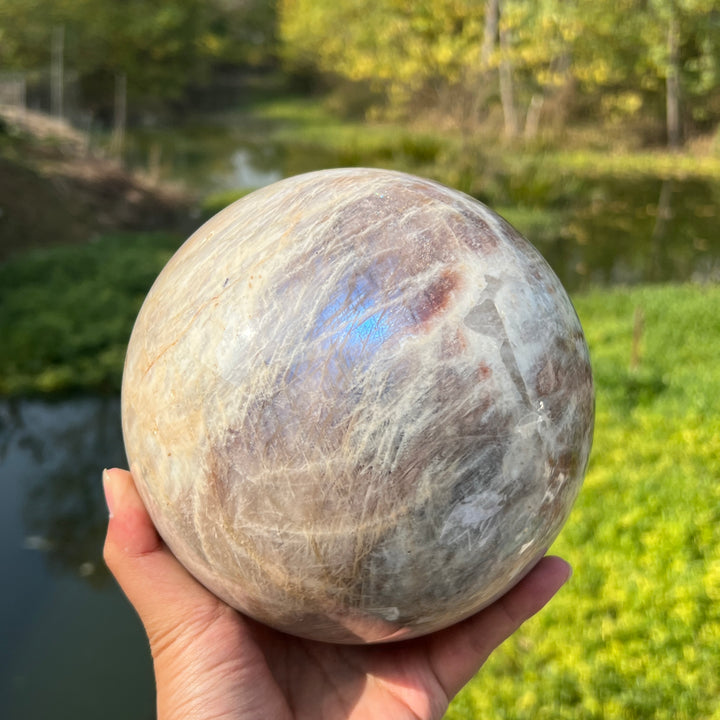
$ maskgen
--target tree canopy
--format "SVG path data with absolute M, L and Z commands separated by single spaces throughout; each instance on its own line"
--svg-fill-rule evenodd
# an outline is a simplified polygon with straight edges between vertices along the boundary
M 128 78 L 128 94 L 138 102 L 147 103 L 177 98 L 193 84 L 206 79 L 212 70 L 223 64 L 246 65 L 261 61 L 273 53 L 274 11 L 270 0 L 0 0 L 0 68 L 30 70 L 49 66 L 53 31 L 60 27 L 64 31 L 64 65 L 79 75 L 86 103 L 96 106 L 106 105 L 113 99 L 113 77 L 122 74 Z
M 713 0 L 0 0 L 0 69 L 32 69 L 49 66 L 53 28 L 63 27 L 65 62 L 79 76 L 88 105 L 111 103 L 113 76 L 126 75 L 130 99 L 144 104 L 176 98 L 220 69 L 239 68 L 280 60 L 285 71 L 344 85 L 350 97 L 354 87 L 370 88 L 386 112 L 410 116 L 430 109 L 469 129 L 501 116 L 507 135 L 532 137 L 545 127 L 563 127 L 567 122 L 588 120 L 596 124 L 633 122 L 645 125 L 648 138 L 678 144 L 691 133 L 712 131 L 720 120 L 720 4 Z
M 279 32 L 283 54 L 290 67 L 312 67 L 320 72 L 354 81 L 364 81 L 383 91 L 389 105 L 409 108 L 418 96 L 426 103 L 429 89 L 440 102 L 452 97 L 455 112 L 475 112 L 477 121 L 497 103 L 502 104 L 509 134 L 535 131 L 544 104 L 561 96 L 562 112 L 584 113 L 608 121 L 643 113 L 662 122 L 674 110 L 683 126 L 689 129 L 714 125 L 720 117 L 720 7 L 715 0 L 449 0 L 345 0 L 279 0 Z M 467 102 L 468 96 L 482 102 Z

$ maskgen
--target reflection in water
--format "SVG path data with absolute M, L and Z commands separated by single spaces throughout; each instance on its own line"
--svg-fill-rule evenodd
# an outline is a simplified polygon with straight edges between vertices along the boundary
M 652 254 L 649 272 L 651 280 L 660 280 L 664 274 L 664 246 L 667 241 L 673 215 L 672 203 L 674 182 L 671 178 L 662 181 L 655 213 L 655 220 L 651 236 Z
M 11 451 L 22 450 L 28 457 L 27 472 L 15 479 L 21 483 L 24 497 L 22 511 L 25 534 L 23 544 L 25 548 L 44 552 L 50 569 L 80 575 L 99 587 L 110 578 L 102 561 L 101 552 L 107 520 L 107 514 L 99 478 L 103 466 L 124 465 L 118 399 L 107 398 L 89 398 L 57 403 L 11 401 L 4 405 L 0 425 L 0 464 L 4 462 Z
M 275 167 L 266 168 L 255 162 L 253 154 L 248 148 L 241 148 L 232 153 L 230 161 L 231 171 L 217 179 L 217 185 L 233 188 L 257 188 L 265 186 L 282 179 L 282 173 Z
M 119 401 L 115 398 L 81 398 L 52 403 L 36 400 L 0 400 L 0 558 L 9 590 L 0 594 L 0 716 L 5 720 L 45 718 L 152 718 L 154 705 L 152 676 L 146 641 L 136 616 L 105 569 L 101 553 L 108 513 L 102 495 L 101 471 L 104 466 L 125 465 L 119 421 Z
M 571 195 L 565 199 L 556 225 L 536 231 L 527 229 L 526 234 L 547 259 L 567 288 L 572 291 L 598 286 L 675 281 L 716 282 L 720 279 L 720 236 L 717 231 L 720 202 L 720 183 L 701 180 L 675 180 L 646 177 L 600 177 L 576 181 Z
M 717 231 L 720 202 L 720 181 L 698 178 L 672 180 L 641 173 L 593 176 L 544 168 L 541 158 L 523 168 L 498 166 L 498 159 L 488 158 L 469 169 L 472 186 L 481 190 L 482 200 L 491 206 L 519 213 L 509 218 L 548 260 L 568 290 L 573 291 L 597 285 L 666 281 L 716 281 L 720 279 L 720 236 Z M 195 125 L 155 130 L 151 136 L 135 133 L 135 162 L 143 165 L 148 143 L 162 143 L 166 179 L 180 180 L 202 192 L 263 186 L 283 177 L 319 169 L 351 165 L 396 166 L 392 153 L 366 157 L 350 152 L 351 148 L 333 150 L 296 143 L 270 143 L 261 128 L 249 128 L 241 124 L 224 127 Z M 413 157 L 398 160 L 402 167 L 413 171 Z M 454 176 L 453 168 L 438 168 L 438 173 Z

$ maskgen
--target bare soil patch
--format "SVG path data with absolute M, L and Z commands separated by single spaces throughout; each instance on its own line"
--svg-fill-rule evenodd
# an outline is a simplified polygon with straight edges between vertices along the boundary
M 28 111 L 10 111 L 2 109 L 0 113 L 0 262 L 19 252 L 48 245 L 86 242 L 103 233 L 121 230 L 186 230 L 190 224 L 190 214 L 194 201 L 188 192 L 176 187 L 162 186 L 141 175 L 128 172 L 118 161 L 89 152 L 86 137 L 62 121 Z

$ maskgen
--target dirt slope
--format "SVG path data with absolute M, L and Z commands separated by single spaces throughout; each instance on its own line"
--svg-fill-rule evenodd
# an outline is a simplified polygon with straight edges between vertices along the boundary
M 148 179 L 125 171 L 117 162 L 88 152 L 86 138 L 62 122 L 31 112 L 16 113 L 0 110 L 0 263 L 12 254 L 48 244 L 86 242 L 100 233 L 116 230 L 132 230 L 185 229 L 192 200 L 188 194 L 176 188 L 159 187 Z

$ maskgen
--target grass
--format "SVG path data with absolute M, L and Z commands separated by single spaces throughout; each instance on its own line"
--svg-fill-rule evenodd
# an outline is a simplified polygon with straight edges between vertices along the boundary
M 668 179 L 704 178 L 712 180 L 720 177 L 720 154 L 673 153 L 668 151 L 621 153 L 604 152 L 585 150 L 563 151 L 559 150 L 548 154 L 547 160 L 551 168 L 580 173 L 586 176 L 609 175 L 634 177 L 648 175 Z
M 119 387 L 126 344 L 136 315 L 153 280 L 180 242 L 179 237 L 169 234 L 129 234 L 106 236 L 90 244 L 53 247 L 17 256 L 0 266 L 0 395 L 43 394 L 84 390 L 115 392 Z
M 720 718 L 720 448 L 720 286 L 685 284 L 594 290 L 573 297 L 590 344 L 597 390 L 597 418 L 594 448 L 585 485 L 570 520 L 552 551 L 565 556 L 575 567 L 574 577 L 551 604 L 494 654 L 486 666 L 450 706 L 448 720 L 527 718 L 705 720 Z M 138 309 L 155 276 L 181 240 L 171 235 L 112 235 L 85 246 L 55 248 L 19 257 L 0 267 L 0 394 L 56 393 L 77 390 L 118 391 L 125 346 Z
M 675 720 L 720 718 L 720 516 L 720 373 L 716 361 L 720 348 L 720 288 L 685 285 L 595 291 L 574 299 L 590 343 L 597 389 L 597 418 L 594 448 L 585 485 L 570 520 L 552 551 L 572 561 L 575 575 L 550 606 L 501 648 L 450 707 L 448 720 L 476 718 L 567 718 L 573 720 L 663 718 Z M 638 307 L 644 319 L 636 367 L 630 368 Z

